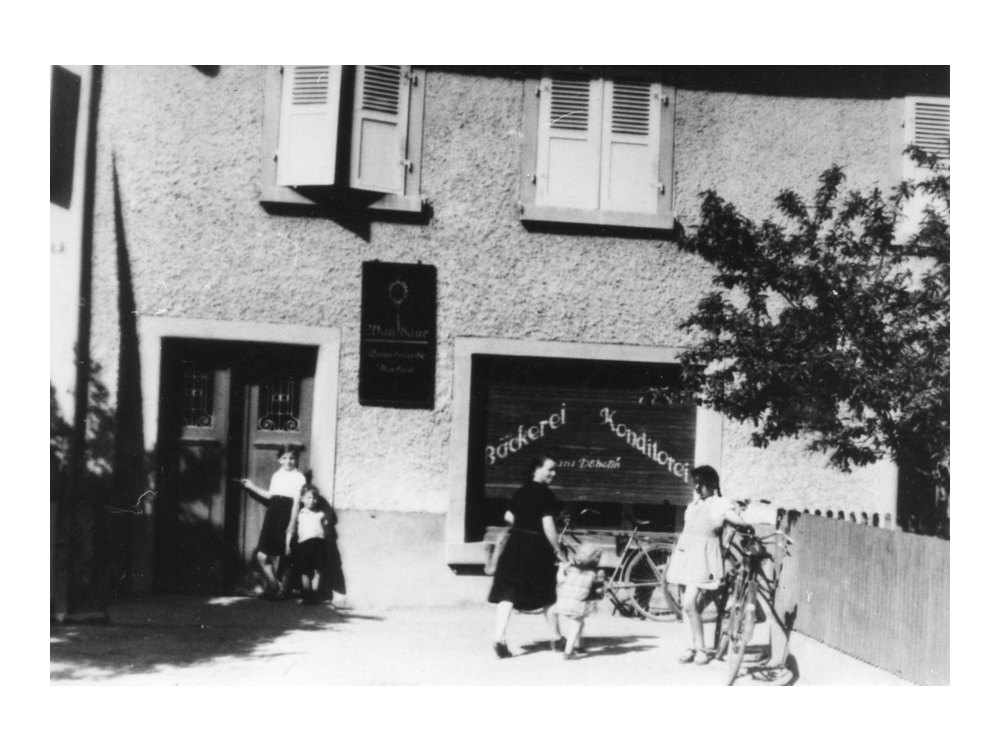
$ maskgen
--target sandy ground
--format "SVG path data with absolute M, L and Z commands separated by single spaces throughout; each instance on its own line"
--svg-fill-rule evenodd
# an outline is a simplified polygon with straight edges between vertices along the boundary
M 273 603 L 248 598 L 150 597 L 114 603 L 109 610 L 110 624 L 67 623 L 50 627 L 50 685 L 335 685 L 501 686 L 505 685 L 708 686 L 724 684 L 727 672 L 722 661 L 701 667 L 679 664 L 676 659 L 687 643 L 681 622 L 656 623 L 599 612 L 588 619 L 585 630 L 585 658 L 567 662 L 549 648 L 549 633 L 541 615 L 514 615 L 508 630 L 508 642 L 515 657 L 499 661 L 492 651 L 493 607 L 357 610 L 345 605 L 304 606 L 295 602 Z M 754 670 L 738 679 L 738 685 L 908 685 L 899 679 L 798 634 L 792 634 L 790 669 L 777 673 Z
M 247 598 L 151 597 L 115 603 L 109 610 L 110 624 L 67 623 L 50 627 L 50 683 L 57 685 L 698 685 L 721 685 L 726 679 L 725 665 L 718 661 L 703 667 L 676 663 L 686 644 L 682 622 L 656 623 L 599 612 L 586 621 L 583 659 L 568 662 L 549 649 L 549 633 L 541 615 L 514 615 L 507 634 L 514 658 L 499 660 L 492 652 L 493 610 L 492 606 L 359 611 L 343 605 L 304 606 L 295 602 L 274 603 Z M 778 673 L 755 670 L 739 679 L 739 685 L 907 685 L 903 681 L 802 636 L 793 633 L 791 669 Z

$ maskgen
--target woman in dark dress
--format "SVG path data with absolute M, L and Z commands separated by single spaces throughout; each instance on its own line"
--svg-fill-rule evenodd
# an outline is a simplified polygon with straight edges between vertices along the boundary
M 499 558 L 488 602 L 497 604 L 495 624 L 494 650 L 499 659 L 512 656 L 506 644 L 505 632 L 513 610 L 526 611 L 542 610 L 554 634 L 553 649 L 561 651 L 564 644 L 559 633 L 557 619 L 550 609 L 556 601 L 556 559 L 564 560 L 565 556 L 559 547 L 554 518 L 557 514 L 555 497 L 548 486 L 555 476 L 555 460 L 542 456 L 532 460 L 529 467 L 528 479 L 515 493 L 505 514 L 505 521 L 511 526 L 509 539 Z

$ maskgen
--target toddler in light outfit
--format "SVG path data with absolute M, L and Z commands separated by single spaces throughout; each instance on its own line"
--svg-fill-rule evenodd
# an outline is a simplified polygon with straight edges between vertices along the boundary
M 288 554 L 292 555 L 293 569 L 302 578 L 303 604 L 318 604 L 322 595 L 322 587 L 327 567 L 327 530 L 330 523 L 331 510 L 314 485 L 307 484 L 302 487 L 298 512 L 293 517 L 289 529 L 286 545 Z M 293 542 L 297 542 L 293 548 Z
M 598 566 L 603 551 L 592 543 L 583 543 L 576 550 L 571 552 L 569 562 L 561 564 L 557 579 L 557 600 L 552 611 L 558 615 L 560 632 L 564 635 L 566 641 L 564 649 L 563 659 L 577 659 L 582 653 L 578 648 L 585 618 L 595 610 L 598 601 L 603 597 L 605 574 Z

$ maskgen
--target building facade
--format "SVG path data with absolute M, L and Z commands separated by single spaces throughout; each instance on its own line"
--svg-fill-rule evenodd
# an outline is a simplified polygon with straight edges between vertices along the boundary
M 546 451 L 559 461 L 553 491 L 567 505 L 600 507 L 603 525 L 615 526 L 636 515 L 674 531 L 690 492 L 686 473 L 698 462 L 717 466 L 727 495 L 768 499 L 777 507 L 892 515 L 896 506 L 896 470 L 888 464 L 841 474 L 795 441 L 754 449 L 747 428 L 695 407 L 641 405 L 642 392 L 677 378 L 677 356 L 692 343 L 677 327 L 711 285 L 712 268 L 676 247 L 676 237 L 697 219 L 700 191 L 714 189 L 749 216 L 764 218 L 781 189 L 812 193 L 820 173 L 835 162 L 845 167 L 851 187 L 888 186 L 903 175 L 902 147 L 915 124 L 915 102 L 947 107 L 948 71 L 907 68 L 766 69 L 351 66 L 166 66 L 102 68 L 94 156 L 92 253 L 80 260 L 90 305 L 87 350 L 95 380 L 105 390 L 109 486 L 110 524 L 95 523 L 96 547 L 114 591 L 233 593 L 253 589 L 252 555 L 263 512 L 232 479 L 247 476 L 266 487 L 278 444 L 304 445 L 303 466 L 336 509 L 348 598 L 389 604 L 482 602 L 490 580 L 481 575 L 486 528 L 497 522 L 529 456 Z M 53 317 L 53 358 L 64 357 L 79 323 Z M 57 272 L 53 263 L 52 304 L 63 304 L 81 269 Z

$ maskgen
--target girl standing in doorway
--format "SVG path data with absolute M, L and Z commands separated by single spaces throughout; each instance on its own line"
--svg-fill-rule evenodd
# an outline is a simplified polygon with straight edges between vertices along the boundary
M 298 469 L 298 460 L 303 447 L 286 443 L 277 450 L 277 458 L 280 468 L 272 475 L 268 490 L 260 488 L 247 478 L 236 480 L 250 492 L 252 497 L 267 508 L 257 547 L 256 556 L 266 581 L 266 589 L 262 596 L 266 598 L 286 598 L 290 592 L 290 576 L 286 556 L 287 539 L 292 530 L 292 504 L 299 499 L 302 487 L 306 484 L 306 478 Z

